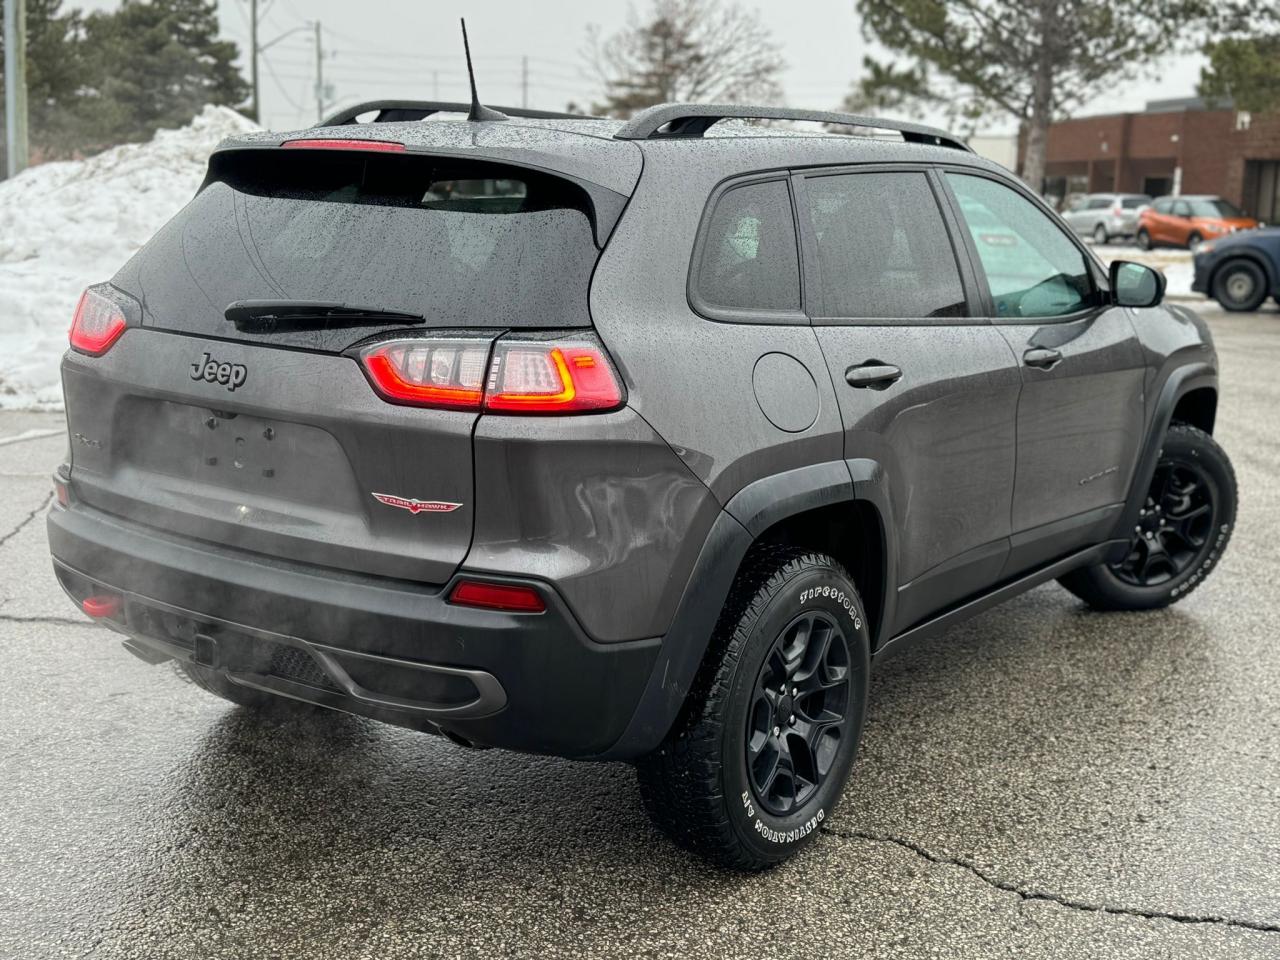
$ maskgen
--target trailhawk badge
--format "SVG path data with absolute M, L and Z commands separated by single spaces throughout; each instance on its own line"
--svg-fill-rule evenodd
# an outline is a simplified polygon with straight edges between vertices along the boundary
M 376 499 L 383 504 L 407 510 L 414 514 L 425 512 L 432 513 L 447 513 L 452 512 L 461 507 L 462 503 L 433 500 L 420 500 L 412 498 L 405 498 L 376 492 L 371 494 Z

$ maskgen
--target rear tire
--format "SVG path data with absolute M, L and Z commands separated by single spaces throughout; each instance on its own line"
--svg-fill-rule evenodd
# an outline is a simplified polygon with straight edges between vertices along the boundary
M 225 674 L 194 663 L 174 660 L 175 671 L 179 676 L 213 696 L 256 711 L 283 714 L 310 712 L 320 708 L 291 698 L 277 696 L 258 690 L 233 683 Z
M 1193 251 L 1199 244 L 1203 242 L 1203 237 L 1197 232 L 1193 232 L 1188 236 L 1187 243 L 1187 249 Z
M 681 846 L 722 865 L 741 870 L 760 870 L 786 859 L 811 840 L 837 804 L 855 755 L 863 721 L 870 659 L 869 632 L 859 595 L 849 575 L 830 557 L 787 547 L 755 547 L 744 563 L 717 624 L 705 662 L 672 733 L 657 751 L 636 763 L 644 807 L 658 826 Z
M 1152 249 L 1153 244 L 1149 232 L 1145 229 L 1140 229 L 1137 234 L 1136 241 L 1139 248 L 1144 251 Z
M 1163 607 L 1180 600 L 1201 584 L 1215 566 L 1230 540 L 1237 509 L 1237 486 L 1232 463 L 1210 435 L 1188 424 L 1175 424 L 1168 430 L 1140 521 L 1124 560 L 1115 564 L 1101 564 L 1071 572 L 1058 580 L 1065 588 L 1098 610 L 1143 610 Z
M 1217 269 L 1213 281 L 1213 296 L 1225 310 L 1236 312 L 1252 312 L 1259 308 L 1267 297 L 1267 286 L 1265 273 L 1255 262 L 1245 259 L 1230 260 Z

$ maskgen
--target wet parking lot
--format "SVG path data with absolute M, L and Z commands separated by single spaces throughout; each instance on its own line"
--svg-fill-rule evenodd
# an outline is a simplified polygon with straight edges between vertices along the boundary
M 51 472 L 65 448 L 58 414 L 0 414 L 0 956 L 9 957 L 713 957 L 1280 957 L 1280 377 L 1280 313 L 1275 307 L 1243 317 L 1206 309 L 1223 364 L 1217 435 L 1234 460 L 1242 489 L 1238 530 L 1214 577 L 1179 606 L 1152 614 L 1094 614 L 1054 584 L 1038 588 L 884 665 L 875 678 L 862 753 L 841 806 L 801 857 L 764 875 L 743 876 L 712 869 L 671 846 L 647 823 L 630 769 L 460 748 L 442 740 L 327 712 L 267 721 L 207 696 L 163 666 L 150 667 L 123 652 L 113 635 L 88 623 L 60 593 L 49 567 L 43 524 Z

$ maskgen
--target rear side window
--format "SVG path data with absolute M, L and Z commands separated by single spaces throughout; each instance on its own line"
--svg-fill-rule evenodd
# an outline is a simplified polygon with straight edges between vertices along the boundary
M 1090 200 L 1086 209 L 1095 210 L 1105 209 L 1110 206 L 1112 202 L 1110 198 L 1106 197 L 1095 197 Z
M 224 316 L 228 304 L 244 300 L 324 301 L 422 316 L 428 326 L 487 327 L 589 327 L 588 286 L 598 254 L 592 228 L 590 198 L 574 184 L 556 176 L 490 162 L 353 151 L 264 150 L 217 155 L 206 187 L 123 269 L 116 282 L 146 303 L 146 324 L 190 332 L 337 351 L 377 330 L 375 326 L 314 325 L 315 329 L 241 330 Z
M 1170 199 L 1163 199 L 1155 202 L 1153 206 L 1156 213 L 1164 215 L 1168 215 L 1172 213 L 1173 207 L 1173 201 Z
M 703 238 L 695 288 L 696 298 L 704 307 L 732 311 L 775 312 L 798 311 L 801 305 L 797 241 L 788 185 L 781 179 L 734 186 L 720 196 L 711 215 Z
M 997 317 L 1004 318 L 1065 316 L 1079 311 L 1096 300 L 1092 279 L 1084 255 L 1048 215 L 1012 188 L 985 177 L 947 173 L 947 179 L 953 189 L 985 273 Z
M 821 316 L 831 318 L 951 318 L 967 316 L 964 292 L 947 229 L 924 172 L 886 172 L 831 175 L 806 179 L 805 186 L 819 257 L 822 294 Z
M 1122 207 L 1125 209 L 1137 209 L 1150 204 L 1150 198 L 1143 196 L 1135 196 L 1122 199 Z

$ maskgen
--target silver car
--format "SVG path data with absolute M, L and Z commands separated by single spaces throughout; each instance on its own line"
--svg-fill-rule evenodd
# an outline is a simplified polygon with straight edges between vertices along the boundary
M 1095 193 L 1082 196 L 1063 213 L 1063 218 L 1076 234 L 1092 238 L 1097 244 L 1104 244 L 1116 238 L 1130 238 L 1136 234 L 1139 214 L 1143 208 L 1151 204 L 1152 197 L 1141 194 Z

